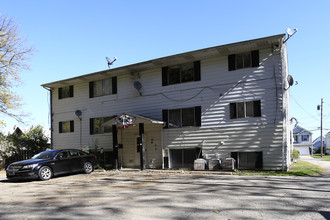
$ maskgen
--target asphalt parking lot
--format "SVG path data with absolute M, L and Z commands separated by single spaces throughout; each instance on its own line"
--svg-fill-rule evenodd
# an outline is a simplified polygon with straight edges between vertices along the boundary
M 4 175 L 0 175 L 0 219 L 4 220 L 9 219 L 323 219 L 330 219 L 330 176 L 316 177 L 275 177 L 253 176 L 240 176 L 209 174 L 191 174 L 176 172 L 175 173 L 142 171 L 128 172 L 111 171 L 103 172 L 98 171 L 88 175 L 80 174 L 55 178 L 48 181 L 8 182 Z

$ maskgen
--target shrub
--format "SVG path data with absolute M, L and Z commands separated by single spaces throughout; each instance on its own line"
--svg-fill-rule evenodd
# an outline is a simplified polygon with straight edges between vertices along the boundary
M 294 147 L 291 157 L 292 162 L 294 158 L 297 159 L 301 158 L 300 157 L 300 152 L 296 149 Z

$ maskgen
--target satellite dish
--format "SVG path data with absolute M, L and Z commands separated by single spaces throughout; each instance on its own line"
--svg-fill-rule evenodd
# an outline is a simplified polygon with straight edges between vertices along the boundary
M 290 75 L 288 75 L 287 79 L 289 86 L 292 86 L 294 84 L 294 80 L 292 76 Z
M 141 91 L 142 85 L 139 81 L 135 81 L 133 84 L 134 88 L 139 91 L 140 95 L 142 95 Z
M 286 28 L 286 32 L 289 36 L 293 35 L 293 33 L 291 29 L 290 28 Z
M 117 59 L 117 57 L 114 57 L 114 60 L 109 59 L 111 58 L 106 57 L 107 62 L 108 64 L 108 68 L 110 68 L 110 67 Z
M 134 88 L 138 90 L 140 90 L 142 88 L 142 84 L 138 81 L 135 81 L 134 84 Z
M 80 118 L 82 114 L 81 110 L 77 110 L 76 109 L 75 114 L 78 118 Z
M 293 33 L 292 30 L 289 28 L 286 28 L 287 37 L 284 41 L 283 43 L 284 43 L 294 35 L 298 30 L 299 29 L 295 28 L 294 31 Z

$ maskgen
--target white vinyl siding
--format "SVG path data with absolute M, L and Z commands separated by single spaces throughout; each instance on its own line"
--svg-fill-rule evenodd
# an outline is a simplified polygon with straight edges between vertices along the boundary
M 89 119 L 113 115 L 119 115 L 124 112 L 141 115 L 162 121 L 162 109 L 183 109 L 201 105 L 201 127 L 187 127 L 167 129 L 163 129 L 163 140 L 157 148 L 170 149 L 195 148 L 202 147 L 204 157 L 211 158 L 215 157 L 224 158 L 229 157 L 231 152 L 263 152 L 263 169 L 278 170 L 282 168 L 283 146 L 287 146 L 285 124 L 287 119 L 283 119 L 284 100 L 289 98 L 283 95 L 283 79 L 287 73 L 282 73 L 282 60 L 281 53 L 273 53 L 272 48 L 259 49 L 260 67 L 241 69 L 233 71 L 228 71 L 228 55 L 223 55 L 201 60 L 200 64 L 201 70 L 200 81 L 162 86 L 162 71 L 161 67 L 140 72 L 139 82 L 143 85 L 142 90 L 142 97 L 133 85 L 134 81 L 130 71 L 117 75 L 118 85 L 118 93 L 93 99 L 89 99 L 89 82 L 83 82 L 75 84 L 75 96 L 69 100 L 64 99 L 59 102 L 55 98 L 53 102 L 53 113 L 54 127 L 56 131 L 57 121 L 72 120 L 75 110 L 82 110 L 81 129 L 79 119 L 75 118 L 75 132 L 64 137 L 53 132 L 54 147 L 61 148 L 65 146 L 80 148 L 82 147 L 112 149 L 112 133 L 90 135 L 89 126 Z M 255 100 L 261 100 L 261 117 L 238 118 L 234 120 L 230 119 L 230 103 L 248 103 Z M 246 111 L 247 116 L 251 114 L 251 106 L 247 104 Z M 57 97 L 55 89 L 52 96 Z M 82 135 L 80 145 L 80 128 Z

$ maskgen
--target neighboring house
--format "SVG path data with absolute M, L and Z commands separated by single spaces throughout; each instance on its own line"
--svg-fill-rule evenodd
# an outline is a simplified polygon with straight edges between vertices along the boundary
M 311 155 L 313 146 L 312 137 L 312 133 L 309 131 L 299 126 L 296 126 L 293 130 L 293 140 L 294 138 L 293 147 L 295 148 L 301 153 L 299 154 L 303 156 L 306 155 Z
M 320 153 L 321 147 L 321 137 L 319 137 L 313 141 L 313 153 Z M 329 141 L 330 141 L 329 137 L 330 138 L 329 134 L 330 133 L 326 134 L 325 138 L 324 136 L 322 141 L 323 143 L 323 147 L 325 151 L 327 144 L 330 144 Z
M 51 92 L 51 135 L 53 148 L 88 148 L 92 151 L 101 151 L 108 162 L 115 161 L 113 166 L 151 168 L 172 168 L 193 167 L 195 158 L 216 159 L 235 158 L 239 169 L 287 170 L 290 163 L 289 96 L 288 69 L 285 34 L 262 38 L 193 51 L 93 73 L 42 85 Z

